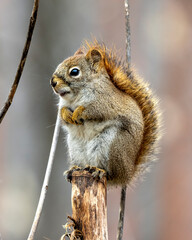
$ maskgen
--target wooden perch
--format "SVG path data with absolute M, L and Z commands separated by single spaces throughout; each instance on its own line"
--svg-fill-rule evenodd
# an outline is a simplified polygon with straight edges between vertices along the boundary
M 101 179 L 94 179 L 89 171 L 74 171 L 72 175 L 72 218 L 75 224 L 74 230 L 79 230 L 83 236 L 83 240 L 108 240 L 107 221 L 107 189 L 106 185 L 107 185 L 106 177 L 102 177 Z M 70 237 L 74 240 L 75 238 Z

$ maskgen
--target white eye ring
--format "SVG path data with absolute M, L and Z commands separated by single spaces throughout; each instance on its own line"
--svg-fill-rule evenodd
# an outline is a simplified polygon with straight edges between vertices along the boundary
M 73 68 L 72 66 L 69 70 L 69 75 L 73 78 L 79 78 L 81 76 L 81 72 L 79 67 L 75 66 Z

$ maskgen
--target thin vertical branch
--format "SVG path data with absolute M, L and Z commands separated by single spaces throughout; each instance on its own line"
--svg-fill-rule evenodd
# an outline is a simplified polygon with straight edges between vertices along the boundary
M 128 67 L 130 67 L 131 59 L 131 38 L 130 23 L 130 9 L 128 0 L 125 0 L 125 14 L 126 30 L 126 58 L 128 65 Z
M 34 0 L 34 2 L 29 25 L 28 29 L 27 38 L 24 46 L 23 51 L 21 58 L 16 74 L 15 79 L 13 83 L 7 99 L 7 100 L 4 105 L 0 112 L 0 123 L 1 123 L 8 110 L 11 105 L 20 80 L 24 67 L 29 49 L 36 21 L 37 17 L 38 8 L 39 4 L 39 0 Z
M 55 153 L 58 140 L 59 136 L 60 128 L 60 124 L 59 109 L 58 111 L 57 118 L 53 136 L 52 143 L 49 156 L 47 167 L 44 179 L 38 204 L 33 222 L 29 235 L 27 239 L 28 240 L 33 240 L 40 218 L 46 195 L 48 188 L 49 181 L 51 173 L 54 160 Z
M 131 39 L 130 22 L 130 9 L 128 0 L 125 0 L 125 17 L 126 35 L 126 59 L 128 66 L 128 68 L 130 68 L 131 60 Z M 120 206 L 119 217 L 118 227 L 117 240 L 122 240 L 123 234 L 124 219 L 125 211 L 126 192 L 127 187 L 125 186 L 123 186 L 121 190 Z
M 128 187 L 124 186 L 123 186 L 121 190 L 120 206 L 119 215 L 118 230 L 117 236 L 117 240 L 122 240 L 123 234 L 124 219 L 125 211 L 126 194 L 126 188 Z

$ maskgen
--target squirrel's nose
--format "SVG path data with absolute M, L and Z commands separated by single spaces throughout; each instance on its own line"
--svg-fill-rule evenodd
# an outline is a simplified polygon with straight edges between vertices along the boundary
M 51 82 L 51 86 L 54 87 L 57 85 L 57 81 L 54 81 L 54 77 L 52 77 Z

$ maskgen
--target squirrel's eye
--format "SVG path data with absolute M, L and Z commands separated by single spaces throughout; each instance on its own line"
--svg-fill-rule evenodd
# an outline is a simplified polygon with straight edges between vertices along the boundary
M 80 73 L 80 69 L 78 67 L 74 67 L 69 70 L 69 74 L 70 76 L 76 78 L 74 77 L 79 77 Z

